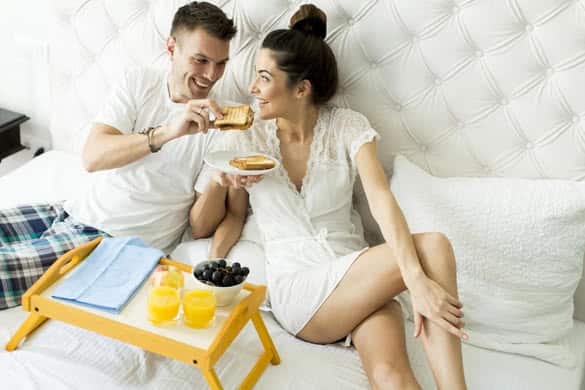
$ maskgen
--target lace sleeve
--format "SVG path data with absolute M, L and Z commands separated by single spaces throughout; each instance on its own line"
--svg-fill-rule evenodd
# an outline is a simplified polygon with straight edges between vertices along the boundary
M 374 140 L 378 141 L 380 138 L 380 134 L 371 127 L 367 118 L 360 113 L 351 110 L 345 109 L 342 114 L 344 117 L 343 124 L 343 129 L 345 140 L 346 149 L 353 165 L 355 166 L 355 158 L 362 145 L 373 141 Z

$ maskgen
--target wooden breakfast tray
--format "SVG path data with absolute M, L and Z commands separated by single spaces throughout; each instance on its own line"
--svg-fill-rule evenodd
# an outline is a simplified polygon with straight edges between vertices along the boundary
M 266 287 L 246 283 L 233 304 L 217 308 L 215 318 L 208 329 L 191 329 L 179 323 L 168 327 L 156 327 L 147 320 L 147 305 L 148 283 L 144 283 L 119 315 L 68 302 L 51 298 L 52 291 L 58 286 L 63 279 L 70 277 L 75 266 L 84 260 L 103 238 L 99 237 L 91 242 L 69 251 L 57 260 L 47 271 L 22 297 L 22 308 L 31 313 L 5 346 L 7 351 L 12 351 L 17 348 L 23 338 L 30 334 L 48 319 L 58 320 L 137 346 L 146 350 L 196 366 L 201 370 L 211 389 L 224 389 L 213 367 L 245 325 L 251 320 L 257 332 L 264 349 L 253 367 L 240 385 L 239 389 L 251 389 L 269 364 L 279 365 L 280 358 L 258 310 L 266 295 Z M 162 258 L 160 264 L 173 265 L 185 273 L 192 273 L 192 268 L 185 264 Z M 185 289 L 195 289 L 195 284 L 190 275 L 185 275 Z

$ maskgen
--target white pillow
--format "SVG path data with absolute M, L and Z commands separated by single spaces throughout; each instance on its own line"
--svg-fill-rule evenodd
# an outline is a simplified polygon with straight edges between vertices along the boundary
M 572 181 L 501 178 L 443 178 L 433 177 L 401 156 L 395 159 L 391 187 L 412 232 L 440 231 L 450 239 L 456 255 L 459 293 L 464 306 L 466 328 L 470 336 L 469 343 L 480 347 L 532 356 L 565 367 L 574 367 L 575 356 L 563 338 L 573 326 L 573 296 L 582 274 L 585 245 L 585 183 Z M 411 310 L 409 302 L 405 302 L 405 310 Z M 404 293 L 401 299 L 409 299 Z

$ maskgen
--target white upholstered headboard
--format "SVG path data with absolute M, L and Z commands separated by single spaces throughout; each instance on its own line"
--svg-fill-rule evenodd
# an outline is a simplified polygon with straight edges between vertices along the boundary
M 363 112 L 381 135 L 380 156 L 389 172 L 393 155 L 398 152 L 437 176 L 504 176 L 585 180 L 585 0 L 313 0 L 328 16 L 328 41 L 337 55 L 342 83 L 335 103 Z M 87 125 L 100 106 L 112 81 L 128 66 L 143 64 L 166 65 L 165 41 L 175 10 L 187 1 L 153 0 L 54 0 L 55 11 L 50 48 L 50 66 L 53 113 L 50 129 L 54 149 L 78 151 Z M 212 1 L 221 6 L 236 22 L 239 31 L 232 45 L 231 60 L 219 88 L 225 98 L 238 101 L 248 101 L 247 87 L 252 75 L 254 53 L 267 31 L 287 26 L 289 18 L 302 2 L 279 0 Z M 585 319 L 585 302 L 578 302 L 579 317 Z

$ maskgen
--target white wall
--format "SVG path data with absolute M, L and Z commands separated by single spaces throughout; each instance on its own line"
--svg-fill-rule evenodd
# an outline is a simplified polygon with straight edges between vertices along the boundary
M 40 146 L 48 147 L 50 143 L 49 126 L 49 106 L 50 101 L 48 75 L 49 0 L 0 0 L 0 107 L 25 114 L 32 119 L 21 125 L 22 143 L 34 149 Z

